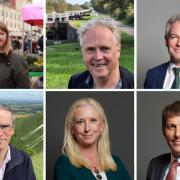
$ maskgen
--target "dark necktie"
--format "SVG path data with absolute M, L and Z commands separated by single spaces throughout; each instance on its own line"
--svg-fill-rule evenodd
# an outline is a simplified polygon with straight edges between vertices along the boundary
M 175 78 L 172 86 L 172 89 L 179 89 L 180 87 L 180 68 L 175 68 L 177 67 L 173 68 L 175 74 Z
M 166 180 L 176 180 L 177 171 L 177 167 L 180 165 L 178 161 L 176 160 L 174 160 L 171 165 L 169 171 L 167 175 Z

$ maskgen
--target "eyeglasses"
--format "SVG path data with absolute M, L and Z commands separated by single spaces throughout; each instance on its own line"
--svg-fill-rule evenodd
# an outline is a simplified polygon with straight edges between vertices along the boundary
M 169 34 L 168 37 L 171 41 L 179 41 L 180 37 L 178 35 L 174 34 Z
M 102 176 L 100 175 L 98 170 L 95 170 L 95 172 L 97 180 L 101 180 L 102 178 Z
M 3 133 L 4 133 L 10 130 L 12 127 L 11 125 L 0 125 L 0 128 Z

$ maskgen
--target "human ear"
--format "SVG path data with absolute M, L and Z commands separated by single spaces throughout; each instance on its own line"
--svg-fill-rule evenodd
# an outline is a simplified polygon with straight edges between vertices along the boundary
M 166 36 L 165 38 L 165 44 L 167 48 L 168 46 L 168 40 Z
M 14 135 L 14 128 L 12 128 L 10 134 L 11 136 Z

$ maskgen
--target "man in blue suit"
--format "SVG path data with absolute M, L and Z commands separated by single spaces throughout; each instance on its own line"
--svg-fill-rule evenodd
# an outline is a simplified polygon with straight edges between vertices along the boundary
M 164 154 L 152 159 L 149 164 L 148 170 L 147 173 L 146 180 L 179 180 L 180 178 L 180 101 L 177 101 L 173 103 L 166 106 L 163 111 L 162 116 L 162 130 L 165 138 L 170 149 L 171 153 Z
M 147 72 L 144 84 L 144 88 L 147 89 L 171 89 L 171 88 L 175 89 L 179 89 L 179 82 L 177 85 L 177 81 L 179 81 L 180 77 L 179 78 L 180 66 L 180 14 L 179 14 L 172 16 L 167 22 L 165 32 L 165 42 L 170 56 L 170 60 L 167 62 L 151 69 Z

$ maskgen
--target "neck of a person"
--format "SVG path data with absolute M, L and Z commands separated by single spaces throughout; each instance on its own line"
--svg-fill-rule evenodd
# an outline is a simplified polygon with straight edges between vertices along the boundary
M 92 171 L 99 170 L 101 170 L 101 167 L 99 161 L 98 153 L 97 149 L 97 145 L 93 145 L 91 146 L 85 147 L 81 146 L 79 147 L 81 152 L 83 155 L 87 160 L 89 162 L 90 168 Z
M 7 147 L 0 149 L 0 168 L 6 156 L 8 149 L 8 145 Z
M 108 76 L 107 77 L 93 78 L 94 83 L 94 87 L 92 88 L 97 89 L 115 89 L 121 77 L 120 78 L 120 74 L 119 67 Z
M 179 60 L 175 60 L 171 58 L 171 62 L 176 65 L 176 66 L 180 68 L 180 58 Z

